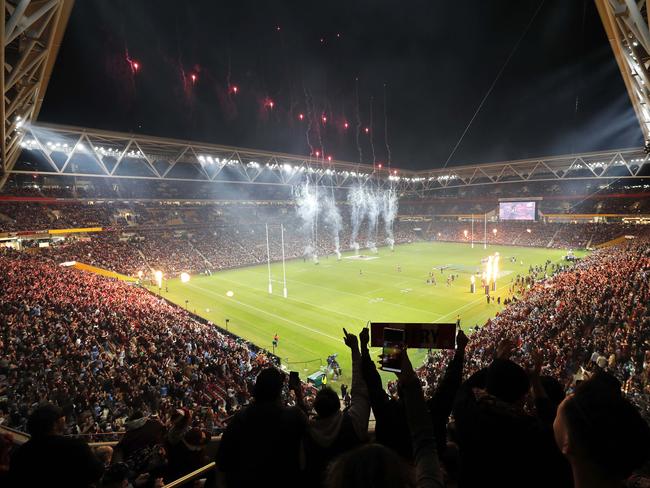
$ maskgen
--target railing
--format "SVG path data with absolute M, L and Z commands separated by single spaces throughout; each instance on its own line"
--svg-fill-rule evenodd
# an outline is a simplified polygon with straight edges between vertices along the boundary
M 170 483 L 164 485 L 164 488 L 175 488 L 183 485 L 188 482 L 192 481 L 198 478 L 207 473 L 216 467 L 216 462 L 212 462 Z
M 17 430 L 0 424 L 0 433 L 5 433 L 11 435 L 12 439 L 15 444 L 21 445 L 28 441 L 30 437 L 30 435 L 26 433 Z

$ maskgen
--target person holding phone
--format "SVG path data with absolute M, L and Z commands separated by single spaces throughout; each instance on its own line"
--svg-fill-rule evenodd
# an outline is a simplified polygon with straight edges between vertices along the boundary
M 399 354 L 399 368 L 400 372 L 396 374 L 398 378 L 400 394 L 404 403 L 405 414 L 412 443 L 413 463 L 407 463 L 392 450 L 380 444 L 370 444 L 360 447 L 341 456 L 330 466 L 325 486 L 329 488 L 405 488 L 409 487 L 422 488 L 442 488 L 444 484 L 436 450 L 434 431 L 419 381 L 413 369 L 405 349 Z M 412 482 L 412 466 L 414 470 L 415 485 Z M 349 476 L 352 472 L 357 476 Z

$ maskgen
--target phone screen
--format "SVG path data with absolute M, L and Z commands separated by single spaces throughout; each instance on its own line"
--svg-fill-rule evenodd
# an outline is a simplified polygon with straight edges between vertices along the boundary
M 394 372 L 401 372 L 401 354 L 404 348 L 404 330 L 398 329 L 385 328 L 383 332 L 383 339 L 382 364 L 381 369 L 385 371 Z

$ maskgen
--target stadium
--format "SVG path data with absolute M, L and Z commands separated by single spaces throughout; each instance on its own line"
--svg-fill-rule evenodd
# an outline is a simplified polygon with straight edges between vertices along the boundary
M 359 77 L 345 86 L 330 78 L 337 95 L 321 96 L 316 75 L 285 83 L 274 92 L 249 63 L 250 51 L 283 61 L 305 55 L 294 41 L 303 13 L 285 13 L 270 21 L 269 36 L 287 35 L 274 46 L 261 34 L 250 34 L 262 45 L 228 49 L 227 63 L 210 58 L 215 50 L 194 28 L 225 16 L 235 28 L 269 22 L 249 5 L 220 10 L 209 2 L 178 7 L 193 28 L 174 39 L 172 3 L 163 1 L 159 18 L 151 6 L 56 0 L 3 0 L 2 140 L 0 186 L 0 484 L 4 486 L 322 486 L 393 487 L 552 486 L 643 486 L 650 481 L 650 97 L 647 86 L 650 43 L 645 2 L 588 0 L 576 10 L 533 1 L 518 14 L 523 30 L 493 44 L 506 46 L 505 62 L 484 76 L 480 96 L 451 102 L 454 113 L 431 129 L 443 134 L 456 117 L 458 134 L 433 138 L 399 132 L 412 116 L 405 107 L 391 108 L 386 100 L 408 97 L 367 81 L 369 104 L 361 106 Z M 512 136 L 484 151 L 490 163 L 460 159 L 499 83 L 532 84 L 526 77 L 501 79 L 535 32 L 548 33 L 564 14 L 582 19 L 581 46 L 592 29 L 599 56 L 578 56 L 604 72 L 609 62 L 625 102 L 620 118 L 610 110 L 598 142 L 589 103 L 619 107 L 586 89 L 570 100 L 569 120 L 584 122 L 564 147 Z M 335 72 L 347 66 L 344 27 L 317 38 L 319 69 Z M 517 96 L 508 89 L 481 127 L 518 135 L 518 129 L 495 116 Z M 138 9 L 153 16 L 142 28 L 158 35 L 156 49 L 126 33 Z M 400 29 L 391 8 L 375 7 L 384 29 Z M 74 71 L 100 52 L 108 58 L 76 79 Z M 393 72 L 402 65 L 381 46 L 374 54 Z M 522 146 L 521 157 L 499 161 L 500 145 Z M 414 145 L 436 151 L 443 144 L 449 156 L 418 158 Z M 355 19 L 354 14 L 332 5 L 322 14 Z M 178 86 L 155 96 L 173 72 Z M 467 117 L 456 114 L 455 104 L 467 104 Z M 417 18 L 404 13 L 409 33 Z M 553 154 L 529 157 L 540 146 Z M 233 45 L 248 35 L 230 33 Z M 427 43 L 414 33 L 418 50 Z

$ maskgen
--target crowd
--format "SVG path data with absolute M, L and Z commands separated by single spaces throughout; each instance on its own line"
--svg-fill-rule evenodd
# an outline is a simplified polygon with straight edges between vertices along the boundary
M 516 359 L 526 364 L 530 363 L 535 353 L 540 350 L 545 366 L 543 372 L 561 381 L 564 388 L 569 388 L 575 377 L 597 369 L 606 369 L 619 379 L 628 395 L 650 419 L 650 250 L 647 239 L 596 251 L 579 262 L 573 267 L 546 279 L 542 274 L 531 284 L 524 286 L 522 298 L 510 305 L 473 334 L 468 350 L 468 368 L 470 372 L 483 368 L 489 363 L 499 343 L 505 339 L 512 341 L 521 346 L 515 355 Z M 428 384 L 435 385 L 442 372 L 441 353 L 430 358 L 422 372 Z
M 30 432 L 33 439 L 12 453 L 4 476 L 10 486 L 35 486 L 45 482 L 58 486 L 160 486 L 210 461 L 205 451 L 211 434 L 225 428 L 216 457 L 217 469 L 206 478 L 207 486 L 284 486 L 371 487 L 578 486 L 642 486 L 650 454 L 650 391 L 650 242 L 642 238 L 596 251 L 573 266 L 559 266 L 550 278 L 541 266 L 511 285 L 519 290 L 518 298 L 467 338 L 460 332 L 456 351 L 432 353 L 416 372 L 403 354 L 398 381 L 385 391 L 368 348 L 367 328 L 358 337 L 343 330 L 352 358 L 352 386 L 344 409 L 337 393 L 327 387 L 306 398 L 304 385 L 273 367 L 270 356 L 134 286 L 60 267 L 39 255 L 9 251 L 0 254 L 0 281 L 4 290 L 0 304 L 0 423 Z M 122 433 L 114 451 L 92 450 L 77 437 L 102 432 Z M 375 432 L 367 431 L 371 410 L 375 419 Z
M 438 221 L 431 223 L 427 230 L 432 240 L 446 241 L 483 243 L 485 239 L 488 244 L 525 246 L 534 247 L 547 247 L 563 249 L 594 247 L 623 235 L 645 235 L 648 231 L 647 226 L 621 223 L 557 223 L 505 221 L 484 223 L 480 221 L 475 221 L 473 234 L 471 222 L 452 222 Z
M 38 249 L 38 253 L 57 263 L 69 261 L 79 261 L 130 276 L 138 276 L 139 272 L 150 279 L 152 270 L 162 270 L 165 277 L 174 277 L 183 272 L 200 273 L 263 263 L 267 262 L 266 234 L 264 225 L 253 224 L 245 226 L 234 225 L 180 230 L 166 229 L 147 229 L 91 233 L 81 238 L 73 237 L 54 243 L 48 247 Z M 283 256 L 281 242 L 284 237 L 284 255 L 286 259 L 300 258 L 313 259 L 313 253 L 306 253 L 307 244 L 302 231 L 294 225 L 287 225 L 283 238 L 279 226 L 275 225 L 269 231 L 269 252 L 272 261 L 280 261 Z M 337 259 L 333 233 L 324 231 L 316 239 L 316 254 L 323 259 Z M 395 224 L 395 243 L 400 244 L 417 241 L 418 237 L 408 225 Z M 344 227 L 339 235 L 340 251 L 350 250 L 351 228 Z M 367 246 L 367 234 L 363 232 L 357 237 L 363 248 Z M 388 245 L 383 239 L 377 246 Z
M 0 345 L 1 357 L 0 370 L 4 400 L 0 405 L 2 424 L 25 430 L 29 409 L 46 397 L 55 402 L 65 411 L 68 432 L 78 434 L 123 431 L 136 412 L 156 413 L 162 421 L 169 421 L 180 407 L 188 409 L 205 421 L 204 428 L 219 429 L 226 418 L 247 402 L 250 396 L 247 386 L 261 368 L 270 364 L 270 357 L 243 341 L 223 334 L 209 324 L 198 322 L 185 311 L 154 296 L 142 289 L 116 281 L 58 266 L 26 253 L 5 252 L 0 257 L 0 280 L 3 290 L 0 306 L 1 326 Z

